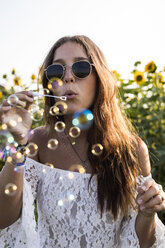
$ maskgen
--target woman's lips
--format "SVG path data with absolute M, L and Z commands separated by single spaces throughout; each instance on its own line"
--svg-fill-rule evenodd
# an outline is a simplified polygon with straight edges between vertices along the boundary
M 65 92 L 64 95 L 65 97 L 66 95 L 67 99 L 71 99 L 75 98 L 77 94 L 73 91 L 71 90 L 69 90 Z
M 71 94 L 66 94 L 64 95 L 68 98 L 66 99 L 71 99 L 75 98 L 77 94 L 73 94 L 75 93 Z

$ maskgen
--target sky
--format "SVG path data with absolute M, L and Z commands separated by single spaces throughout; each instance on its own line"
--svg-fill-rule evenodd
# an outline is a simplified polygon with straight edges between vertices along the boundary
M 1 35 L 0 42 L 0 84 L 4 73 L 10 74 L 13 67 L 26 85 L 31 82 L 30 78 L 32 73 L 37 74 L 39 66 L 41 65 L 46 55 L 55 41 L 63 36 L 68 35 L 83 34 L 89 36 L 100 48 L 103 52 L 108 62 L 110 69 L 118 71 L 124 78 L 129 78 L 133 76 L 130 73 L 133 69 L 134 62 L 138 60 L 142 61 L 141 69 L 143 70 L 146 63 L 154 60 L 160 70 L 165 66 L 165 21 L 164 17 L 165 5 L 165 0 L 85 0 L 0 0 L 0 31 Z

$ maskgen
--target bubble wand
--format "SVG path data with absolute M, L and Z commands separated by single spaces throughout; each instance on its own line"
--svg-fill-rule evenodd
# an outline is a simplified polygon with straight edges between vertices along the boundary
M 37 97 L 41 96 L 50 97 L 57 98 L 61 100 L 66 101 L 67 99 L 67 97 L 65 96 L 53 96 L 55 95 L 42 94 L 37 92 L 33 92 L 33 97 Z

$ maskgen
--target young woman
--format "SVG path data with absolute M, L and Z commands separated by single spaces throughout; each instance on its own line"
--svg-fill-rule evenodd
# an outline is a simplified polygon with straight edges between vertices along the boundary
M 51 97 L 45 97 L 45 126 L 35 129 L 33 134 L 27 138 L 32 122 L 30 114 L 28 110 L 33 102 L 33 92 L 29 91 L 20 92 L 16 94 L 18 100 L 16 106 L 10 106 L 9 101 L 5 100 L 0 109 L 1 123 L 6 123 L 15 140 L 21 146 L 25 145 L 29 147 L 27 141 L 34 144 L 33 151 L 38 147 L 33 157 L 18 158 L 17 153 L 11 153 L 0 175 L 0 229 L 0 247 L 21 248 L 25 247 L 52 248 L 58 247 L 83 248 L 120 247 L 124 248 L 153 247 L 163 247 L 165 243 L 165 227 L 155 213 L 165 210 L 165 194 L 161 186 L 152 179 L 148 151 L 146 145 L 138 136 L 121 109 L 116 96 L 116 83 L 113 76 L 108 67 L 104 56 L 98 47 L 86 36 L 74 36 L 72 37 L 64 37 L 57 41 L 51 49 L 46 58 L 41 69 L 41 79 L 43 83 L 43 88 L 48 89 L 51 96 L 63 97 L 64 101 Z M 16 185 L 17 189 L 14 195 L 10 196 L 4 193 L 5 186 L 10 182 Z M 24 173 L 15 171 L 20 162 L 24 163 Z M 34 213 L 34 202 L 36 198 L 38 219 L 36 221 Z M 80 129 L 72 129 L 74 118 L 80 125 Z M 16 126 L 11 125 L 11 119 L 17 122 Z M 88 116 L 85 115 L 84 109 L 88 109 Z M 20 108 L 22 106 L 25 101 L 27 106 Z M 80 167 L 86 173 L 81 173 Z M 18 121 L 20 116 L 22 121 Z

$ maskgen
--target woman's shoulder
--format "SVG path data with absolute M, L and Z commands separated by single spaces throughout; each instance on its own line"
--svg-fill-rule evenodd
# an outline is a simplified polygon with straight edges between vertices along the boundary
M 48 131 L 46 127 L 45 126 L 41 126 L 36 128 L 32 130 L 31 130 L 30 134 L 28 138 L 28 143 L 33 143 L 33 144 L 37 145 L 38 149 L 38 151 L 34 157 L 33 155 L 33 160 L 34 160 L 38 162 L 39 162 L 39 152 L 41 149 L 45 144 L 47 140 L 49 135 L 48 136 Z
M 32 142 L 41 144 L 40 143 L 40 142 L 42 139 L 47 137 L 48 135 L 48 131 L 46 127 L 47 126 L 41 126 L 36 128 L 32 130 L 31 130 L 28 140 L 28 142 Z
M 150 161 L 148 148 L 145 142 L 140 138 L 138 138 L 136 146 L 136 150 L 139 163 L 139 164 L 141 171 L 142 175 L 144 176 L 148 176 L 151 172 L 151 166 Z

